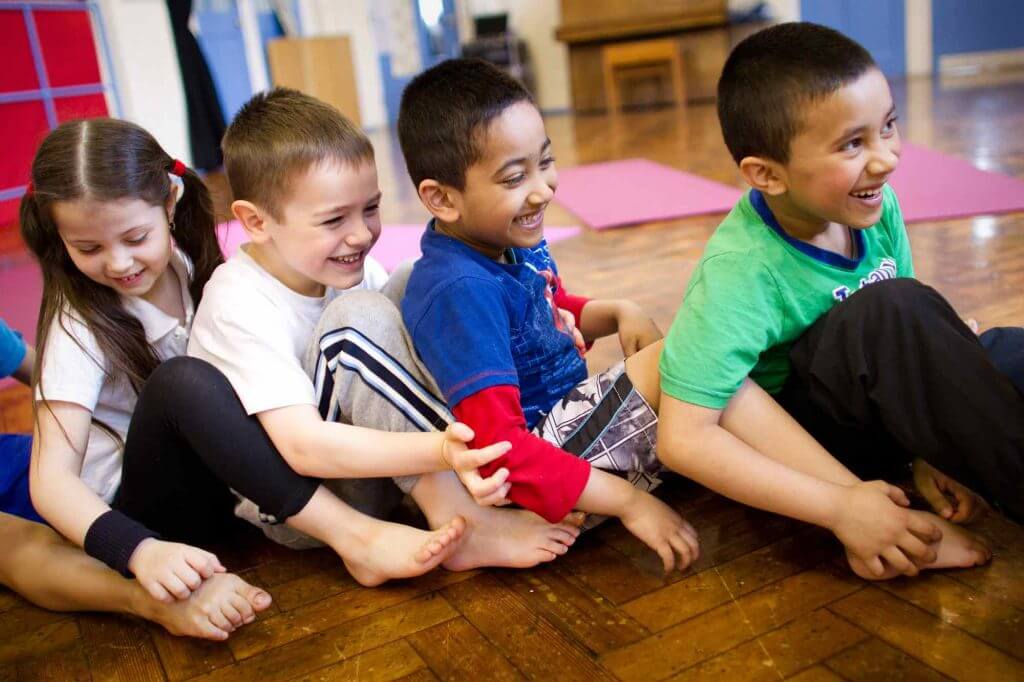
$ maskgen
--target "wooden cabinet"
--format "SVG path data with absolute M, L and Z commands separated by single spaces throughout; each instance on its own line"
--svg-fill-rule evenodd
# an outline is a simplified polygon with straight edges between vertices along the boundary
M 714 97 L 718 79 L 731 45 L 725 0 L 561 0 L 562 22 L 555 35 L 569 46 L 573 105 L 577 112 L 601 111 L 606 108 L 601 55 L 603 45 L 614 42 L 670 37 L 677 41 L 682 55 L 688 101 L 705 100 Z M 624 85 L 624 103 L 629 106 L 672 102 L 672 85 L 666 74 L 651 69 L 632 82 Z
M 334 106 L 357 126 L 361 125 L 358 95 L 349 38 L 345 36 L 324 36 L 304 38 L 285 38 L 269 41 L 267 46 L 269 66 L 274 85 L 293 88 L 320 99 Z

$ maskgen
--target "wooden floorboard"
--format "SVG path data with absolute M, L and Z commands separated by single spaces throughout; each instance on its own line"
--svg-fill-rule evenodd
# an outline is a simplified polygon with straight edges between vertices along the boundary
M 434 574 L 373 589 L 360 588 L 328 550 L 292 552 L 249 536 L 216 549 L 224 563 L 274 595 L 273 607 L 222 645 L 173 638 L 152 625 L 120 616 L 51 614 L 0 588 L 0 680 L 378 680 L 521 679 L 930 680 L 1024 680 L 1024 529 L 994 515 L 975 526 L 996 551 L 990 566 L 871 585 L 852 576 L 843 566 L 839 546 L 826 532 L 735 504 L 681 479 L 666 482 L 659 494 L 691 521 L 701 534 L 702 558 L 685 573 L 663 577 L 656 557 L 615 522 L 598 527 L 555 563 L 529 570 Z M 552 247 L 565 280 L 582 295 L 632 297 L 648 309 L 664 330 L 670 325 L 688 278 L 720 216 L 706 216 L 582 234 Z M 977 318 L 983 326 L 1024 325 L 1024 213 L 910 225 L 918 277 L 939 289 L 963 315 Z M 976 85 L 964 80 L 944 89 L 926 79 L 895 84 L 904 139 L 970 159 L 982 167 L 1024 177 L 1024 79 L 1000 85 Z M 723 146 L 712 106 L 693 106 L 682 115 L 672 110 L 640 112 L 619 118 L 550 116 L 548 129 L 559 166 L 641 156 L 737 186 L 740 179 Z M 405 177 L 395 139 L 384 132 L 373 134 L 384 197 L 384 222 L 420 222 L 426 217 Z M 0 391 L 0 429 L 21 431 L 32 427 L 27 390 Z M 588 359 L 594 371 L 619 360 L 615 341 L 598 342 Z M 579 224 L 557 204 L 548 210 L 548 225 Z M 212 175 L 219 213 L 226 215 L 227 197 L 222 177 Z

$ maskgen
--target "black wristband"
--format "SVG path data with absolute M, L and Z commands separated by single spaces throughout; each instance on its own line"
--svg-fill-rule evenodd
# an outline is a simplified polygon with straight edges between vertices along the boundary
M 139 544 L 147 538 L 159 538 L 158 534 L 118 511 L 111 509 L 98 517 L 89 528 L 85 536 L 83 548 L 87 554 L 101 561 L 114 570 L 129 578 L 134 576 L 128 569 L 129 560 Z

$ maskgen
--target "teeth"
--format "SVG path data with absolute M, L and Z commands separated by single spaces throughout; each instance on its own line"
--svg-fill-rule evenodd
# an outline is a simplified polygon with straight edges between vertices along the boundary
M 515 219 L 515 222 L 521 225 L 528 226 L 532 226 L 538 224 L 543 216 L 543 211 L 538 211 L 524 216 L 520 216 Z
M 332 260 L 335 260 L 345 264 L 352 264 L 358 262 L 362 254 L 358 253 L 353 255 L 336 257 L 332 258 Z

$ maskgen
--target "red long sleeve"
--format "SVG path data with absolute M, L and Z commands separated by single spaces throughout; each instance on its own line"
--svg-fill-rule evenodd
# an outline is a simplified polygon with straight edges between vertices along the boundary
M 573 509 L 589 479 L 591 464 L 566 452 L 529 432 L 526 428 L 525 419 L 521 408 L 518 388 L 511 385 L 501 385 L 485 389 L 464 399 L 454 407 L 453 412 L 457 419 L 471 427 L 476 435 L 471 446 L 477 448 L 504 440 L 512 443 L 512 449 L 505 455 L 480 469 L 481 475 L 488 476 L 503 466 L 509 469 L 511 486 L 508 499 L 554 523 L 558 522 Z
M 565 309 L 572 313 L 576 321 L 578 327 L 581 319 L 583 308 L 591 299 L 570 294 L 565 290 L 560 277 L 555 278 L 556 288 L 553 298 L 554 302 L 558 308 Z

